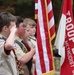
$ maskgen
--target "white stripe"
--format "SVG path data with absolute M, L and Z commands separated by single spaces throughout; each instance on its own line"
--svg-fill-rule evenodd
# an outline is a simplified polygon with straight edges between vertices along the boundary
M 43 50 L 44 56 L 44 61 L 46 68 L 46 72 L 48 72 L 50 68 L 49 67 L 49 62 L 47 53 L 46 44 L 45 34 L 44 29 L 43 19 L 41 6 L 41 2 L 40 1 L 38 13 L 39 14 L 38 19 L 39 19 L 40 31 L 42 43 Z
M 36 47 L 36 72 L 37 72 L 37 75 L 42 74 L 41 65 L 40 65 L 40 58 L 39 59 L 38 48 Z M 41 8 L 41 6 L 39 6 L 40 1 L 38 0 L 38 11 L 39 11 L 40 8 Z M 39 16 L 39 12 L 38 12 L 38 16 Z M 40 19 L 38 18 L 38 19 Z M 39 7 L 40 7 L 40 8 Z
M 55 41 L 55 45 L 58 50 L 59 50 L 59 54 L 61 55 L 61 59 L 62 57 L 63 59 L 61 63 L 62 64 L 64 60 L 65 56 L 64 41 L 65 39 L 65 34 L 66 22 L 66 17 L 63 13 L 60 21 L 58 30 L 57 35 Z
M 54 16 L 50 19 L 49 23 L 50 27 L 49 25 L 50 29 L 54 26 Z
M 50 27 L 49 25 L 50 29 L 54 26 L 54 16 L 50 19 L 49 23 Z M 51 1 L 48 5 L 48 14 L 52 9 L 52 3 Z
M 35 3 L 35 10 L 38 10 L 38 3 Z
M 51 1 L 48 5 L 48 14 L 52 9 L 52 4 L 50 3 L 52 3 Z
M 36 67 L 37 75 L 38 75 L 42 73 L 40 65 L 40 60 L 38 51 L 37 42 L 36 45 Z

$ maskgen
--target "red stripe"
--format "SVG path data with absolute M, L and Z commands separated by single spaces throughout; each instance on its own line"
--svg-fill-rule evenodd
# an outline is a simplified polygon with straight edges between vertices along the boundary
M 53 16 L 53 14 L 52 9 L 48 14 L 49 22 Z
M 53 59 L 50 46 L 51 43 L 48 43 L 51 42 L 49 38 L 49 37 L 50 36 L 45 36 L 48 37 L 47 39 L 46 37 L 46 40 L 47 52 L 50 64 L 50 70 L 53 70 L 53 63 L 52 59 Z M 48 41 L 48 40 L 49 40 L 50 41 Z
M 36 69 L 35 67 L 34 74 L 35 75 L 37 75 Z
M 44 26 L 47 25 L 46 13 L 46 8 L 44 0 L 41 0 L 42 12 L 43 22 Z M 45 28 L 44 27 L 44 29 L 45 29 Z M 48 66 L 49 66 L 49 65 L 48 64 Z
M 35 14 L 38 14 L 38 10 L 35 10 Z
M 48 30 L 48 26 L 46 14 L 48 14 L 44 11 L 46 11 L 46 6 L 44 4 L 46 3 L 42 1 L 44 0 L 41 0 L 42 6 L 42 11 L 43 17 L 43 21 L 45 33 L 46 42 L 47 54 L 49 59 L 50 65 L 51 66 L 48 65 L 52 71 L 53 67 L 52 60 L 52 57 L 50 45 L 49 41 L 50 42 L 52 42 L 48 40 L 50 40 L 49 37 Z
M 51 37 L 55 34 L 55 26 L 54 25 L 49 29 Z M 49 22 L 52 18 L 53 16 L 54 18 L 53 11 L 52 9 L 49 13 L 48 11 L 48 14 Z M 47 4 L 48 6 L 51 1 L 51 5 L 52 4 L 51 0 L 47 0 Z M 49 7 L 48 9 L 50 9 Z M 51 25 L 50 24 L 50 26 L 51 26 Z M 53 28 L 52 29 L 52 27 L 53 27 Z
M 53 59 L 51 48 L 51 42 L 49 36 L 50 38 L 49 33 L 48 24 L 47 20 L 48 16 L 47 18 L 48 13 L 45 12 L 47 11 L 46 8 L 47 8 L 45 2 L 46 1 L 48 0 L 40 0 L 41 2 L 40 1 L 41 5 L 42 13 L 43 23 L 44 27 L 43 25 L 44 29 L 45 38 L 46 46 L 47 54 L 48 58 L 47 56 L 49 64 L 48 67 L 49 65 L 49 71 L 52 70 L 53 70 L 53 63 L 52 65 L 53 61 L 52 59 Z M 38 65 L 42 67 L 41 68 L 42 73 L 46 73 L 46 68 L 44 58 L 44 54 L 42 45 L 42 41 L 43 43 L 42 38 L 40 33 L 40 29 L 41 25 L 38 25 L 42 23 L 41 22 L 39 23 L 37 23 L 37 45 L 39 58 L 40 63 L 39 61 L 40 65 Z M 48 17 L 51 18 L 53 16 Z M 35 73 L 36 74 L 37 74 L 36 70 Z M 47 1 L 49 2 L 51 0 Z M 41 20 L 39 18 L 37 19 Z M 39 12 L 38 15 L 39 16 Z M 39 6 L 38 5 L 38 7 L 39 7 Z M 38 9 L 39 11 L 39 8 Z M 46 14 L 47 14 L 47 15 L 46 16 Z
M 52 0 L 47 0 L 47 6 L 51 1 Z
M 55 31 L 54 27 L 55 28 L 54 24 L 51 29 L 50 27 L 50 31 L 51 35 L 50 33 L 51 37 L 52 37 L 55 32 Z
M 44 55 L 43 50 L 42 44 L 40 31 L 39 24 L 37 24 L 37 42 L 39 55 L 40 60 L 40 64 L 42 72 L 43 73 L 47 72 L 46 71 L 45 67 L 44 58 L 43 53 Z
M 38 0 L 35 0 L 35 3 L 38 3 Z

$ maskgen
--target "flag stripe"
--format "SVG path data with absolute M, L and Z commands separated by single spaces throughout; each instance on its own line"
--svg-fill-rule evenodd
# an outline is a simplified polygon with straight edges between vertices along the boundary
M 47 6 L 51 1 L 52 0 L 47 0 Z
M 42 9 L 43 16 L 42 14 L 43 18 L 44 29 L 45 35 L 44 33 L 45 37 L 45 41 L 47 53 L 46 52 L 47 56 L 44 58 L 48 57 L 47 60 L 48 61 L 50 61 L 48 63 L 51 62 L 49 63 L 51 64 L 46 64 L 46 67 L 49 65 L 48 69 L 47 70 L 47 71 L 50 70 L 50 65 L 52 65 L 51 61 L 52 63 L 52 59 L 50 59 L 51 55 L 50 43 L 48 42 L 50 42 L 49 39 L 48 26 L 48 19 L 47 18 L 49 17 L 45 16 L 48 14 L 44 11 L 48 11 L 46 10 L 47 5 L 45 4 L 46 6 L 42 6 L 43 8 L 42 7 L 43 11 Z M 45 3 L 47 2 L 42 3 L 44 4 Z M 46 63 L 48 62 L 44 62 Z M 42 0 L 42 2 L 43 2 L 43 1 Z M 44 41 L 43 40 L 43 42 L 44 42 Z M 44 48 L 43 47 L 43 49 L 44 49 Z
M 47 45 L 45 44 L 45 41 L 44 42 L 43 41 L 42 42 L 40 40 L 45 40 L 45 35 L 44 34 L 45 32 L 44 32 L 44 28 L 43 28 L 43 15 L 42 15 L 42 8 L 41 7 L 42 5 L 41 5 L 43 2 L 39 2 L 40 4 L 39 4 L 40 7 L 39 8 L 41 8 L 38 12 L 40 14 L 40 16 L 38 16 L 39 19 L 38 19 L 40 24 L 39 24 L 40 26 L 39 26 L 40 28 L 37 28 L 40 29 L 40 34 L 38 34 L 39 35 L 37 39 L 37 44 L 39 44 L 38 46 L 38 48 L 40 51 L 37 51 L 40 52 L 39 57 L 41 62 L 41 70 L 42 70 L 42 73 L 45 73 L 46 72 L 46 67 L 44 71 L 44 67 L 45 67 L 44 65 L 45 65 L 45 61 L 44 60 L 45 57 L 44 58 L 42 57 L 43 55 L 46 56 L 46 55 L 44 55 L 45 52 L 43 52 L 45 50 L 46 51 L 46 47 L 43 46 L 44 44 Z M 40 38 L 39 36 L 41 36 L 41 39 Z M 39 32 L 39 30 L 37 30 Z M 40 43 L 42 43 L 41 45 Z M 43 50 L 43 49 L 45 49 Z M 44 37 L 44 38 L 43 37 Z M 39 39 L 38 38 L 39 38 Z M 42 45 L 42 46 L 41 46 Z M 44 48 L 43 48 L 44 47 Z M 42 48 L 42 49 L 41 48 Z
M 42 72 L 40 62 L 41 64 L 40 60 L 39 55 L 38 49 L 39 51 L 38 47 L 38 43 L 37 41 L 36 48 L 36 71 L 35 71 L 37 75 L 41 74 Z M 36 29 L 38 30 L 38 28 Z M 40 32 L 36 32 L 38 33 Z M 39 25 L 39 24 L 38 23 L 38 25 Z
M 49 31 L 50 31 L 50 36 L 52 41 L 55 36 L 55 24 L 54 24 L 54 15 L 53 16 L 52 1 L 51 0 L 47 0 L 47 6 L 48 6 Z M 51 34 L 53 32 L 53 34 Z M 54 27 L 52 28 L 52 27 Z M 51 29 L 51 31 L 50 30 Z M 53 29 L 53 30 L 52 30 Z
M 35 0 L 35 3 L 38 3 L 38 0 Z
M 50 70 L 49 59 L 48 60 L 49 56 L 48 58 L 47 47 L 47 43 L 46 42 L 48 39 L 46 37 L 48 34 L 49 36 L 47 26 L 48 25 L 47 20 L 48 16 L 47 18 L 47 13 L 44 11 L 48 11 L 45 9 L 47 9 L 47 5 L 44 3 L 46 3 L 45 0 L 43 0 L 45 1 L 41 0 L 42 6 L 42 11 L 43 23 L 43 25 L 44 23 L 43 28 L 41 26 L 41 29 L 45 29 L 43 30 L 44 32 L 44 36 L 43 36 L 41 32 L 42 37 L 43 37 L 45 38 L 42 38 L 43 42 L 42 40 L 43 45 L 44 49 L 43 47 L 44 53 L 44 58 L 46 67 L 46 71 L 49 71 Z M 45 7 L 45 5 L 46 5 L 46 6 Z M 46 33 L 47 33 L 47 34 L 46 35 Z M 48 38 L 49 38 L 49 37 L 48 36 Z M 45 52 L 46 52 L 46 53 L 45 54 Z M 47 57 L 47 58 L 46 59 L 46 57 Z M 48 65 L 49 65 L 49 66 L 48 67 Z M 45 41 L 44 41 L 44 40 L 45 40 Z
M 49 13 L 52 9 L 52 6 L 51 1 L 49 2 L 47 2 L 48 7 L 48 11 Z
M 53 67 L 52 67 L 52 58 L 51 57 L 52 57 L 52 54 L 51 54 L 51 45 L 50 44 L 51 41 L 50 41 L 50 38 L 49 37 L 50 37 L 50 32 L 48 30 L 49 29 L 49 26 L 48 26 L 48 16 L 46 16 L 47 19 L 45 19 L 45 15 L 43 19 L 44 21 L 43 21 L 45 25 L 44 25 L 44 29 L 45 29 L 46 47 L 47 48 L 48 61 L 50 61 L 48 63 L 50 62 L 50 64 L 49 64 L 49 70 L 53 70 Z M 45 9 L 47 6 L 45 6 Z M 48 15 L 48 13 L 45 14 Z M 45 20 L 46 20 L 46 23 L 45 23 Z M 46 10 L 46 12 L 48 11 Z M 47 4 L 44 4 L 47 5 Z M 45 2 L 46 3 L 46 2 Z M 47 24 L 46 23 L 47 23 Z M 46 62 L 47 63 L 47 62 Z M 47 71 L 48 71 L 48 70 Z
M 35 3 L 35 10 L 38 10 L 38 3 Z
M 52 9 L 48 14 L 49 22 L 53 16 Z
M 49 21 L 48 16 L 48 11 L 47 7 L 48 9 L 47 5 L 47 1 L 45 0 L 38 0 L 38 16 L 37 29 L 37 38 L 36 51 L 36 60 L 37 58 L 36 65 L 36 71 L 37 75 L 43 74 L 44 75 L 45 72 L 45 74 L 48 73 L 47 75 L 49 75 L 48 71 L 49 72 L 52 72 L 50 71 L 54 70 L 53 63 L 53 56 L 52 52 L 51 41 L 49 37 L 50 37 L 50 33 L 49 28 L 50 30 L 49 26 L 49 22 L 47 21 Z
M 38 13 L 38 0 L 35 0 L 35 19 L 37 19 Z
M 38 34 L 39 35 L 37 39 L 38 49 L 39 54 L 40 64 L 42 72 L 42 73 L 46 72 L 44 59 L 44 55 L 42 43 L 42 38 L 41 34 L 43 33 L 40 33 L 42 31 L 38 30 L 39 33 Z M 38 29 L 40 29 L 39 27 Z
M 38 15 L 38 10 L 35 10 L 35 14 Z
M 51 37 L 52 41 L 55 36 L 55 30 L 54 17 L 52 8 L 52 4 L 51 0 L 47 0 L 46 2 L 47 2 L 48 9 L 47 13 L 48 12 L 49 24 L 49 29 L 50 27 L 49 31 L 52 27 L 54 27 L 54 31 L 52 35 L 50 30 L 50 34 L 51 35 L 50 39 Z M 38 1 L 36 0 L 35 5 L 35 19 L 39 18 L 38 17 Z M 52 20 L 53 20 L 53 21 L 52 22 Z M 53 31 L 53 30 L 52 29 L 52 31 Z M 54 37 L 53 38 L 53 36 L 54 36 Z
M 49 22 L 50 26 L 50 30 L 53 26 L 54 28 L 54 17 L 52 17 Z M 55 29 L 54 30 L 55 32 Z
M 54 27 L 54 25 L 51 29 L 50 27 L 51 37 L 52 35 L 51 40 L 54 39 L 55 35 L 54 31 L 55 33 Z M 53 31 L 53 32 L 52 33 L 52 31 Z

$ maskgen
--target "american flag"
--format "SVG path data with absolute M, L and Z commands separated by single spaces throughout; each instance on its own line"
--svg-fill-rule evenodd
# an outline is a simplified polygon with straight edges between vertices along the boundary
M 35 10 L 37 21 L 37 37 L 36 52 L 36 71 L 35 75 L 52 75 L 54 72 L 54 68 L 53 55 L 52 51 L 51 38 L 53 35 L 51 37 L 51 31 L 50 31 L 52 27 L 53 30 L 54 26 L 54 20 L 53 22 L 54 18 L 53 15 L 52 11 L 53 13 L 52 9 L 52 4 L 50 0 L 36 0 L 36 5 L 35 3 L 36 8 L 35 9 L 37 10 Z M 54 30 L 55 31 L 54 29 L 53 32 L 52 30 L 53 34 L 55 34 Z M 49 8 L 50 6 L 51 8 Z M 50 25 L 51 23 L 51 27 Z
M 51 40 L 53 40 L 55 36 L 55 26 L 54 17 L 52 5 L 52 1 L 50 0 L 45 1 L 47 2 L 47 12 L 49 24 L 49 29 L 51 37 Z M 38 0 L 35 0 L 35 19 L 39 18 L 38 17 Z

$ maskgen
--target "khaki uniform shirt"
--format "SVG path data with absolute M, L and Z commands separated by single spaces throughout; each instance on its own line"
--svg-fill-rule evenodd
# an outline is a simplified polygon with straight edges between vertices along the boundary
M 31 51 L 34 47 L 35 49 L 36 43 L 36 38 L 33 36 L 31 37 L 27 40 L 26 41 L 31 48 Z M 33 63 L 32 66 L 32 74 L 34 74 L 35 67 L 35 63 Z M 35 54 L 33 57 L 34 58 L 36 58 Z
M 0 39 L 0 75 L 19 75 L 19 74 L 16 63 L 15 56 L 12 50 L 11 51 L 9 55 L 8 56 L 5 52 L 4 43 L 6 42 L 2 39 Z
M 28 45 L 32 48 L 35 48 L 36 44 L 36 38 L 34 37 L 30 37 L 27 41 Z
M 18 60 L 19 60 L 23 57 L 25 53 L 24 52 L 18 44 L 16 42 L 16 47 L 15 52 L 17 56 Z M 22 75 L 29 75 L 29 72 L 27 67 L 24 63 L 22 66 L 24 71 L 24 74 Z M 21 42 L 21 39 L 20 38 L 16 36 L 15 39 L 15 40 L 19 40 L 17 41 Z

